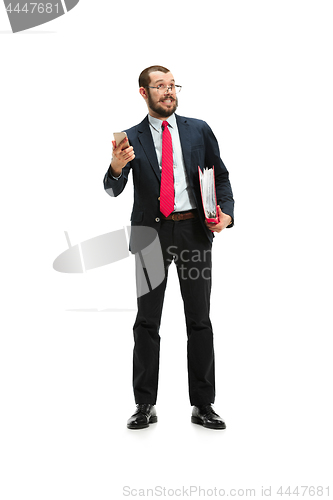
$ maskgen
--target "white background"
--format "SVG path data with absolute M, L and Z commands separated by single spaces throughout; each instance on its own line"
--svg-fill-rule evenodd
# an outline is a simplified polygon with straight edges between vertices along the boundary
M 123 487 L 140 488 L 195 486 L 203 488 L 255 488 L 258 497 L 262 486 L 272 486 L 272 497 L 279 486 L 330 485 L 332 465 L 332 348 L 332 236 L 332 22 L 333 6 L 331 1 L 236 1 L 122 2 L 81 0 L 75 9 L 48 24 L 12 35 L 4 7 L 0 9 L 1 74 L 1 286 L 2 290 L 1 343 L 0 445 L 2 478 L 0 489 L 1 499 L 107 499 L 123 497 Z M 226 432 L 211 431 L 191 424 L 187 388 L 185 323 L 175 269 L 170 274 L 161 327 L 161 361 L 157 424 L 139 432 L 126 430 L 126 419 L 135 411 L 131 385 L 133 330 L 136 305 L 133 258 L 79 275 L 58 273 L 51 268 L 55 258 L 67 248 L 64 230 L 73 244 L 128 225 L 132 204 L 132 183 L 116 200 L 105 193 L 101 182 L 110 162 L 112 133 L 137 124 L 146 114 L 145 104 L 138 92 L 137 78 L 142 69 L 153 64 L 168 66 L 182 88 L 177 113 L 206 120 L 218 138 L 222 158 L 229 169 L 236 202 L 235 226 L 214 238 L 212 315 L 215 337 L 217 393 L 215 408 L 227 422 Z

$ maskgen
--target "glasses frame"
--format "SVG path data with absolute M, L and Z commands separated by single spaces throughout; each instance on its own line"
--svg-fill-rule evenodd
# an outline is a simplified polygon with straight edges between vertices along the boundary
M 177 85 L 173 85 L 174 86 L 175 90 L 175 93 L 179 93 L 181 91 L 182 87 L 183 86 Z M 150 88 L 157 89 L 158 92 L 160 92 L 160 87 L 165 84 L 161 84 L 158 86 L 146 86 L 146 88 Z M 172 85 L 168 85 L 167 87 L 166 85 L 166 90 L 163 91 L 165 92 L 174 92 L 170 88 Z

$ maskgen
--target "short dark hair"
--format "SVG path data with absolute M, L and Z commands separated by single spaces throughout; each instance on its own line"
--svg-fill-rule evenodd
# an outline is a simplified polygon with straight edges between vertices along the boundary
M 164 73 L 166 73 L 170 72 L 170 70 L 162 66 L 154 65 L 156 66 L 151 66 L 147 68 L 142 71 L 139 77 L 139 87 L 146 87 L 149 85 L 150 81 L 150 76 L 149 76 L 151 72 L 160 71 Z

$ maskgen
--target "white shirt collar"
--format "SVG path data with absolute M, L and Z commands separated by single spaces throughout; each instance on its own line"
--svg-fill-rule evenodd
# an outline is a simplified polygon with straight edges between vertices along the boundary
M 157 132 L 161 132 L 162 130 L 162 120 L 159 119 L 151 116 L 152 115 L 148 115 L 148 119 L 150 124 Z M 176 123 L 176 118 L 174 112 L 172 115 L 167 118 L 165 118 L 165 122 L 166 120 L 172 128 L 175 128 L 177 126 Z

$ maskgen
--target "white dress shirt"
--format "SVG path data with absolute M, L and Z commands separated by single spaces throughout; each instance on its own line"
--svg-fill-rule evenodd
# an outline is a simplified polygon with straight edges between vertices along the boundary
M 173 114 L 164 120 L 168 122 L 172 140 L 173 154 L 174 178 L 174 188 L 175 198 L 174 211 L 179 212 L 193 210 L 196 206 L 193 197 L 189 188 L 183 157 L 176 119 L 175 115 Z M 162 170 L 162 124 L 163 120 L 158 119 L 148 115 L 148 119 L 155 147 L 160 170 Z

